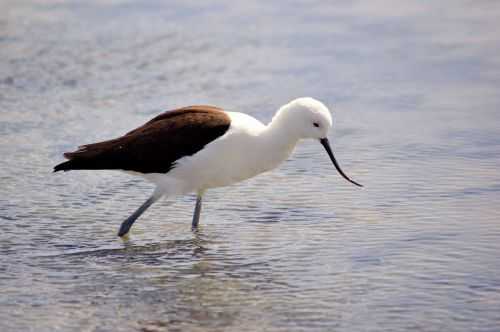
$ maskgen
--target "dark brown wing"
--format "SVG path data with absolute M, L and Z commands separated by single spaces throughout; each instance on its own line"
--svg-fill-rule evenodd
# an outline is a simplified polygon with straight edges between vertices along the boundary
M 80 146 L 77 151 L 65 153 L 64 156 L 69 160 L 56 166 L 53 171 L 85 169 L 95 170 L 100 169 L 115 169 L 148 173 L 165 173 L 174 167 L 174 162 L 183 157 L 192 155 L 199 151 L 207 144 L 224 134 L 230 128 L 230 117 L 220 109 L 212 106 L 191 106 L 175 110 L 164 112 L 143 125 L 118 138 L 102 142 Z

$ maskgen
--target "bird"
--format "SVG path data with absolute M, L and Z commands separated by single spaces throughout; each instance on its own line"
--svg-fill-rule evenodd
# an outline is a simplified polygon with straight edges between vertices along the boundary
M 328 137 L 333 124 L 331 112 L 322 102 L 310 97 L 302 97 L 293 100 L 279 108 L 267 125 L 244 113 L 227 111 L 215 106 L 199 105 L 180 108 L 163 112 L 144 124 L 120 137 L 96 143 L 79 146 L 77 151 L 63 153 L 67 160 L 55 166 L 53 171 L 88 170 L 119 170 L 138 175 L 155 184 L 155 188 L 149 198 L 122 223 L 117 235 L 122 237 L 128 234 L 133 224 L 150 206 L 161 198 L 196 193 L 196 202 L 191 223 L 193 230 L 199 226 L 203 197 L 208 189 L 226 186 L 248 179 L 277 167 L 289 157 L 300 140 L 308 139 L 317 140 L 322 145 L 339 174 L 348 181 L 357 186 L 363 186 L 351 179 L 343 172 L 333 154 Z

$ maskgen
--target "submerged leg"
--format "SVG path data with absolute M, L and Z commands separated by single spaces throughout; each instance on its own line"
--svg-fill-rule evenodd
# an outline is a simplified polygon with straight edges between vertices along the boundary
M 122 223 L 120 229 L 118 233 L 118 236 L 122 237 L 128 233 L 131 227 L 138 217 L 142 214 L 155 202 L 163 195 L 155 189 L 155 192 L 131 215 Z
M 201 212 L 202 204 L 202 199 L 204 192 L 205 191 L 199 191 L 197 197 L 197 199 L 193 216 L 192 223 L 192 227 L 193 229 L 197 228 L 199 221 Z

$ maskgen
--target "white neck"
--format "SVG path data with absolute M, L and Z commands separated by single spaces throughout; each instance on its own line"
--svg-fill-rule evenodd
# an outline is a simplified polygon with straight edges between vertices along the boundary
M 266 130 L 264 131 L 264 135 L 268 136 L 276 141 L 276 144 L 292 145 L 295 146 L 300 139 L 297 133 L 286 119 L 286 115 L 282 106 L 276 113 L 266 127 Z
M 262 154 L 267 160 L 270 169 L 275 167 L 288 158 L 293 151 L 300 138 L 293 131 L 288 129 L 285 122 L 279 117 L 275 116 L 272 120 L 261 133 L 259 138 L 262 143 Z

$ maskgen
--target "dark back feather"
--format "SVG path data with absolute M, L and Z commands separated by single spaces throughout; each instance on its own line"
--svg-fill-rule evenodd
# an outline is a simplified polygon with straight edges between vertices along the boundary
M 212 106 L 191 106 L 162 113 L 143 125 L 118 138 L 97 143 L 80 146 L 77 151 L 64 153 L 64 156 L 69 160 L 56 166 L 53 171 L 85 169 L 93 170 L 102 169 L 115 169 L 148 173 L 165 173 L 174 167 L 175 161 L 183 157 L 192 155 L 199 151 L 207 144 L 224 134 L 230 128 L 230 117 L 220 109 Z

